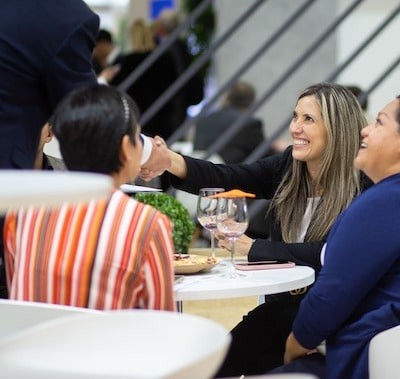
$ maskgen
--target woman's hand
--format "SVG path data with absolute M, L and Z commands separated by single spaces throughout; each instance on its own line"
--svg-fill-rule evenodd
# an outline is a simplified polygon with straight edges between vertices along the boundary
M 237 255 L 247 256 L 253 243 L 253 239 L 245 235 L 240 236 L 236 241 L 235 247 L 235 251 Z M 216 232 L 215 236 L 218 242 L 218 246 L 221 248 L 228 250 L 226 251 L 231 251 L 231 243 L 224 235 L 224 234 Z
M 310 353 L 315 351 L 314 350 L 310 350 L 305 348 L 298 342 L 292 331 L 288 337 L 286 341 L 286 349 L 284 355 L 284 363 L 287 364 L 300 357 Z

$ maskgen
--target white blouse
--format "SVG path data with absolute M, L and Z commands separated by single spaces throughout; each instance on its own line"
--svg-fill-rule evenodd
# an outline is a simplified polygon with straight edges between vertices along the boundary
M 300 231 L 296 242 L 300 242 L 298 243 L 304 242 L 304 240 L 306 233 L 311 221 L 312 216 L 314 212 L 318 205 L 321 198 L 320 197 L 317 197 L 313 198 L 308 198 L 307 201 L 307 206 L 303 217 Z

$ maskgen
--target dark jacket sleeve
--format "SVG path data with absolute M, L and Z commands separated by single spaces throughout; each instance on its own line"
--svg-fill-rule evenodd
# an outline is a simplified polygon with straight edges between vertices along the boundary
M 70 26 L 69 32 L 58 41 L 59 45 L 54 50 L 54 54 L 48 63 L 45 67 L 47 73 L 44 77 L 46 81 L 48 99 L 49 98 L 54 108 L 57 104 L 66 94 L 75 89 L 97 84 L 97 79 L 92 68 L 92 51 L 95 44 L 95 40 L 99 25 L 99 17 L 88 9 L 86 11 L 79 14 L 79 17 L 75 16 L 75 19 L 68 19 Z
M 321 268 L 320 254 L 325 241 L 321 241 L 310 243 L 287 243 L 280 241 L 271 241 L 263 239 L 256 239 L 251 248 L 248 257 L 248 261 L 273 260 L 288 260 L 300 265 L 310 266 L 312 268 L 318 273 Z
M 292 149 L 290 146 L 285 152 L 262 159 L 250 164 L 230 164 L 226 165 L 216 164 L 184 156 L 188 170 L 188 177 L 184 181 L 172 176 L 171 181 L 174 187 L 196 194 L 201 187 L 222 187 L 228 190 L 235 188 L 254 193 L 258 198 L 271 199 L 279 185 L 285 173 L 289 170 L 292 160 Z M 317 272 L 321 269 L 320 254 L 324 241 L 319 241 L 312 243 L 282 243 L 279 230 L 274 230 L 271 234 L 273 241 L 258 238 L 250 250 L 248 257 L 249 261 L 266 260 L 290 260 L 299 265 L 306 265 L 311 267 Z M 272 229 L 280 229 L 270 219 L 269 223 Z
M 262 159 L 250 164 L 216 164 L 206 161 L 184 156 L 187 167 L 188 174 L 186 179 L 182 180 L 174 176 L 170 176 L 171 183 L 174 187 L 196 195 L 201 187 L 221 187 L 228 191 L 232 189 L 238 189 L 255 194 L 257 198 L 270 199 L 272 198 L 284 175 L 292 163 L 291 148 L 289 148 L 283 153 L 272 156 Z

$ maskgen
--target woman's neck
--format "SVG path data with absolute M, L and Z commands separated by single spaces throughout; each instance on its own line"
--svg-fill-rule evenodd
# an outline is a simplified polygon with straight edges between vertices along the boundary
M 323 192 L 323 188 L 322 188 L 320 183 L 317 183 L 317 180 L 320 169 L 315 165 L 307 164 L 307 171 L 310 178 L 312 190 L 311 188 L 311 197 L 321 197 Z

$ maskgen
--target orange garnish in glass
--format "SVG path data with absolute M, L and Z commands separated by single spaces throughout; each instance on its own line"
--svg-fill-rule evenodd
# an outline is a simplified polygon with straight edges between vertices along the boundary
M 251 198 L 255 198 L 255 194 L 243 192 L 243 191 L 236 189 L 235 189 L 228 191 L 215 194 L 210 197 L 217 198 L 244 198 L 242 197 Z

